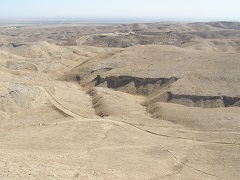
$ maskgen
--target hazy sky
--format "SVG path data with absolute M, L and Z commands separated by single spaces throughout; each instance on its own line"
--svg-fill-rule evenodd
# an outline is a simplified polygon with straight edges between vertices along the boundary
M 35 18 L 38 17 L 85 17 L 124 18 L 128 17 L 135 18 L 157 18 L 160 20 L 236 20 L 240 21 L 240 0 L 0 0 L 0 18 L 19 17 Z

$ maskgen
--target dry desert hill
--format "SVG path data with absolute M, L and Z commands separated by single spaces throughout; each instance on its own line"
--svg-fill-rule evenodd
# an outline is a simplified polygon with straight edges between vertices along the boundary
M 0 26 L 0 179 L 93 179 L 180 180 L 238 180 L 240 176 L 240 22 L 210 22 L 208 23 L 160 23 L 112 24 L 60 24 L 46 25 L 6 24 Z

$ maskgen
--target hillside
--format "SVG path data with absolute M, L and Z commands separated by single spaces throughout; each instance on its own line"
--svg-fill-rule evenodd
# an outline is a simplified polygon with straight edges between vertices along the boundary
M 239 23 L 231 22 L 188 23 L 169 23 L 101 24 L 22 25 L 18 29 L 10 28 L 14 25 L 0 26 L 0 142 L 0 179 L 126 179 L 177 180 L 184 179 L 239 180 L 240 152 L 240 32 Z

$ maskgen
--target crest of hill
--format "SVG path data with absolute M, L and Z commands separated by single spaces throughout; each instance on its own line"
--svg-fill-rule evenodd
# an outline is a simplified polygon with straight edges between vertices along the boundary
M 5 44 L 0 46 L 0 50 L 4 50 L 4 51 L 15 55 L 24 57 L 29 58 L 37 58 L 50 57 L 55 53 L 59 53 L 59 50 L 61 53 L 61 48 L 56 45 L 51 44 L 47 42 L 35 42 L 35 43 L 17 44 Z
M 8 52 L 4 51 L 0 49 L 0 60 L 1 60 L 5 59 L 3 60 L 10 59 L 16 59 L 21 58 L 19 56 L 12 54 Z
M 209 25 L 213 27 L 225 29 L 227 29 L 240 30 L 240 23 L 238 22 L 227 22 L 223 21 L 221 22 L 214 22 L 206 23 Z
M 115 79 L 121 76 L 125 76 L 143 78 L 168 78 L 175 77 L 180 78 L 174 86 L 175 91 L 181 94 L 202 95 L 219 95 L 219 93 L 228 96 L 239 96 L 239 83 L 235 83 L 239 81 L 239 68 L 238 53 L 213 51 L 212 52 L 211 48 L 205 51 L 187 48 L 179 48 L 175 46 L 148 45 L 146 46 L 135 46 L 126 49 L 113 55 L 105 57 L 104 59 L 96 57 L 90 61 L 71 70 L 64 75 L 66 80 L 70 75 L 74 77 L 78 76 L 82 78 L 82 83 L 91 80 L 87 78 L 91 78 L 94 79 L 98 74 L 102 77 L 114 77 Z M 228 89 L 230 85 L 232 88 Z

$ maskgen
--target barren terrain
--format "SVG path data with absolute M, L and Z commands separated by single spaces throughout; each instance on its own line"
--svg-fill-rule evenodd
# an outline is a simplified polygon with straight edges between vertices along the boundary
M 0 25 L 0 179 L 146 179 L 153 180 L 194 179 L 215 180 L 219 179 L 236 180 L 240 178 L 240 23 L 228 22 L 182 24 L 178 23 L 101 24 L 17 25 Z

